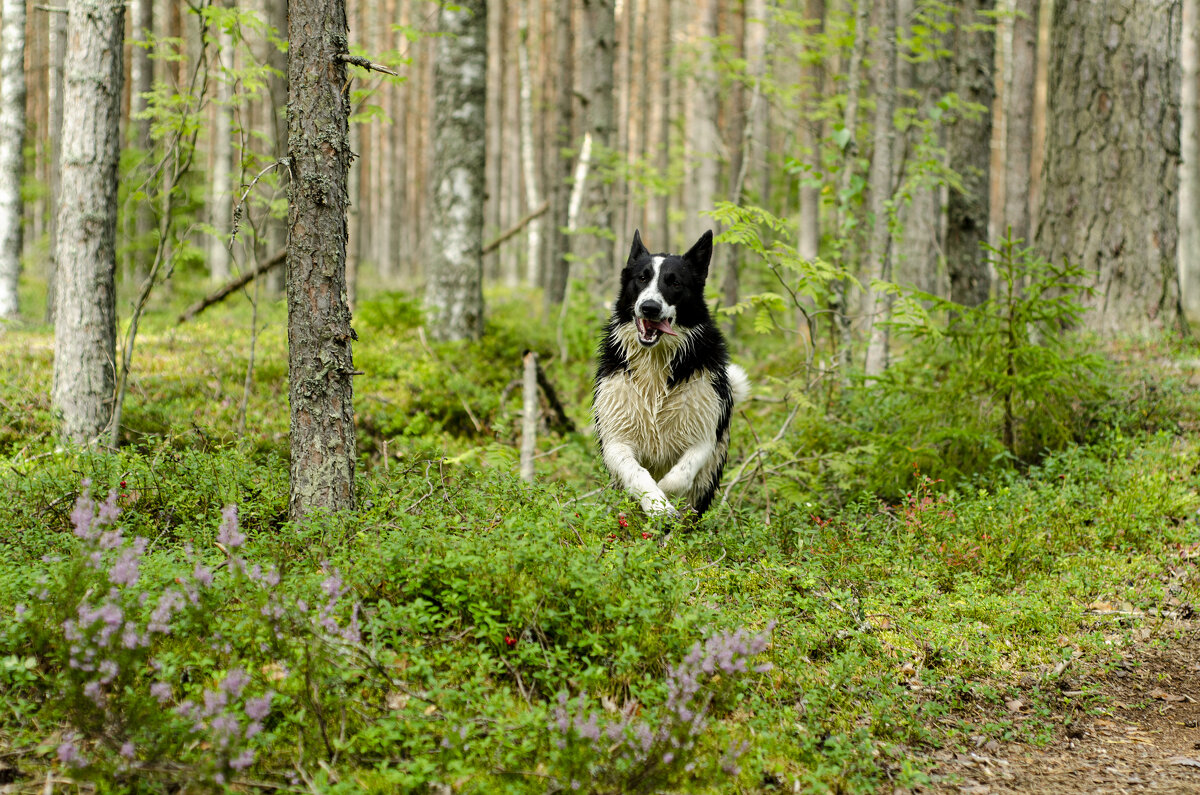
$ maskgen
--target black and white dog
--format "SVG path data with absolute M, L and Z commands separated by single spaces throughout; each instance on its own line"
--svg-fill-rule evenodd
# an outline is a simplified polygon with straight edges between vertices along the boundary
M 712 320 L 703 295 L 712 252 L 712 232 L 706 232 L 685 255 L 649 254 L 636 231 L 627 263 L 622 273 L 620 292 L 600 345 L 594 397 L 595 426 L 605 464 L 616 482 L 636 498 L 647 513 L 676 515 L 670 497 L 681 497 L 699 515 L 708 508 L 718 488 L 729 445 L 729 428 L 733 405 L 749 397 L 749 382 L 742 368 L 730 363 L 723 336 Z

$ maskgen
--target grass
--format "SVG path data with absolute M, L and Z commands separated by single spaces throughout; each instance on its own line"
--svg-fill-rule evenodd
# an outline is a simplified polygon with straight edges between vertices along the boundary
M 924 781 L 927 752 L 995 739 L 1045 743 L 1071 715 L 1100 707 L 1086 693 L 1065 703 L 1053 670 L 1067 658 L 1110 665 L 1135 629 L 1128 612 L 1161 615 L 1196 599 L 1196 565 L 1183 552 L 1200 542 L 1196 394 L 1168 364 L 1184 352 L 1125 348 L 1108 356 L 1116 389 L 1089 413 L 1086 435 L 1019 468 L 1006 465 L 941 482 L 935 458 L 864 474 L 849 463 L 847 436 L 869 421 L 863 402 L 815 399 L 724 505 L 687 533 L 648 519 L 609 489 L 587 433 L 551 433 L 539 441 L 538 484 L 515 479 L 518 399 L 501 400 L 526 348 L 537 350 L 579 429 L 588 426 L 590 323 L 568 329 L 569 361 L 559 362 L 553 327 L 527 321 L 520 298 L 495 301 L 487 340 L 470 346 L 431 346 L 419 332 L 419 310 L 408 297 L 391 293 L 366 301 L 358 312 L 359 511 L 293 526 L 287 520 L 285 316 L 277 305 L 262 308 L 244 434 L 237 433 L 251 333 L 246 307 L 219 307 L 191 324 L 174 328 L 168 306 L 148 316 L 138 343 L 123 446 L 116 454 L 90 454 L 56 449 L 48 399 L 53 337 L 42 325 L 8 329 L 0 340 L 10 370 L 0 392 L 0 609 L 30 611 L 0 634 L 0 737 L 23 780 L 45 779 L 47 768 L 110 791 L 210 788 L 238 780 L 325 791 L 424 791 L 434 781 L 465 792 L 616 791 L 883 791 Z M 99 710 L 82 693 L 86 677 L 67 666 L 60 622 L 107 588 L 104 571 L 78 563 L 87 543 L 72 533 L 72 508 L 86 478 L 98 499 L 115 490 L 124 538 L 147 538 L 139 585 L 157 594 L 193 583 L 196 608 L 179 607 L 174 631 L 157 640 Z M 588 743 L 587 714 L 626 728 L 673 726 L 670 691 L 693 644 L 739 628 L 770 633 L 770 644 L 744 672 L 702 680 L 707 720 L 690 749 L 656 734 L 649 757 Z M 184 722 L 177 709 L 221 691 L 235 668 L 251 679 L 225 710 L 270 690 L 274 700 L 260 731 L 235 748 L 253 752 L 253 765 L 238 769 L 205 718 Z M 749 336 L 736 344 L 764 396 L 781 398 L 798 356 Z M 788 405 L 759 400 L 735 418 L 731 471 L 783 424 Z M 156 743 L 121 724 L 113 705 L 143 709 L 155 676 L 173 688 Z M 248 541 L 231 555 L 215 546 L 230 503 Z M 142 622 L 155 605 L 121 592 L 128 618 Z M 88 761 L 77 768 L 61 758 L 63 743 L 74 742 Z M 555 728 L 560 693 L 571 700 L 567 729 Z M 197 566 L 212 569 L 215 586 L 196 585 Z M 269 587 L 255 577 L 274 569 L 280 581 Z M 1088 608 L 1098 603 L 1129 606 L 1113 613 Z M 92 591 L 63 577 L 77 569 Z

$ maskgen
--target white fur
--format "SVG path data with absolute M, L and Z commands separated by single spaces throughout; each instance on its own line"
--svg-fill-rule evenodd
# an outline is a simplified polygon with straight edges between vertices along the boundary
M 635 497 L 647 513 L 677 514 L 667 495 L 682 497 L 695 505 L 709 485 L 728 448 L 728 431 L 718 440 L 715 431 L 724 408 L 714 387 L 712 373 L 703 372 L 667 390 L 671 360 L 680 347 L 692 344 L 691 330 L 680 329 L 680 337 L 664 336 L 657 345 L 647 348 L 639 344 L 633 324 L 627 323 L 616 328 L 613 342 L 622 349 L 628 364 L 627 371 L 603 378 L 597 385 L 594 407 L 598 435 L 603 440 L 604 462 L 619 484 Z M 749 382 L 743 368 L 731 364 L 727 372 L 735 401 L 745 400 L 749 393 Z

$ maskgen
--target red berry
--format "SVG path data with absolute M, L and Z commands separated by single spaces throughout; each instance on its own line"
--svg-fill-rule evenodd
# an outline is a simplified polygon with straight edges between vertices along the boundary
M 510 647 L 516 646 L 517 639 L 511 636 L 505 635 L 505 643 Z
M 648 532 L 643 532 L 642 534 L 642 538 L 645 539 L 649 539 L 652 535 Z

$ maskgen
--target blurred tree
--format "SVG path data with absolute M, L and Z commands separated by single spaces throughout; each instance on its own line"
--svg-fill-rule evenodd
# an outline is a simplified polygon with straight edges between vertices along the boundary
M 25 0 L 4 0 L 0 25 L 0 319 L 16 317 L 19 311 L 18 288 L 22 250 L 22 208 L 21 187 L 23 171 L 23 147 L 26 124 L 26 80 L 24 67 L 25 55 L 26 15 Z
M 487 62 L 487 9 L 485 0 L 470 0 L 454 6 L 443 6 L 440 15 L 442 37 L 438 41 L 434 83 L 435 89 L 432 234 L 426 281 L 427 327 L 431 336 L 439 340 L 478 339 L 483 333 L 482 248 L 485 148 L 485 113 Z
M 55 410 L 61 412 L 63 439 L 78 444 L 92 444 L 110 422 L 115 387 L 115 288 L 118 160 L 120 148 L 120 120 L 123 68 L 124 5 L 118 0 L 70 0 L 68 18 L 68 39 L 71 43 L 65 58 L 61 191 L 71 199 L 61 203 L 58 216 L 55 348 L 52 400 Z

